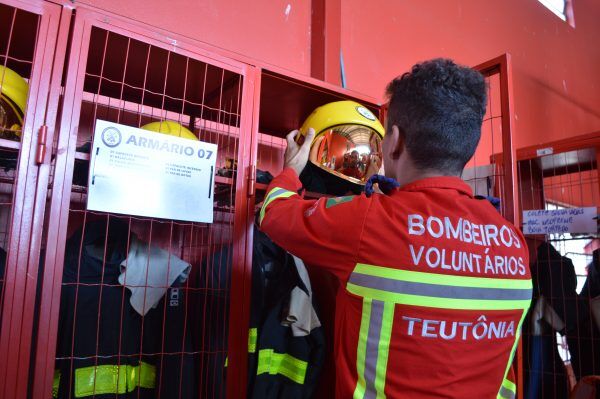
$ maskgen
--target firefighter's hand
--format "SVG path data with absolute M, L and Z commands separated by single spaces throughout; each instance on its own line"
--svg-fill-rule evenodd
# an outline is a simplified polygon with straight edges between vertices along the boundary
M 291 132 L 286 136 L 287 144 L 285 155 L 284 167 L 289 167 L 295 170 L 298 177 L 306 165 L 309 158 L 310 150 L 313 139 L 315 135 L 315 132 L 313 128 L 309 128 L 306 136 L 302 145 L 300 145 L 295 141 L 296 137 L 299 133 L 299 131 L 295 130 Z

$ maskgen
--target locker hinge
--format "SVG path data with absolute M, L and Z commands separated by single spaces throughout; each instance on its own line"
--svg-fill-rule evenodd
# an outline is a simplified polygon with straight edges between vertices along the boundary
M 48 126 L 44 124 L 40 128 L 38 132 L 37 148 L 36 155 L 36 164 L 39 165 L 43 164 L 46 155 L 47 145 L 46 141 L 47 141 Z
M 250 167 L 248 181 L 248 197 L 253 197 L 255 194 L 256 174 L 256 167 L 255 165 L 251 165 Z

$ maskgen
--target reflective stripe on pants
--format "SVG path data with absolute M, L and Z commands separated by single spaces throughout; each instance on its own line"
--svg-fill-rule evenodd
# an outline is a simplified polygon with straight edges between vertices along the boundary
M 282 375 L 299 384 L 304 384 L 308 365 L 308 363 L 293 356 L 285 353 L 277 353 L 270 349 L 261 349 L 258 354 L 257 376 L 266 373 L 273 375 Z
M 256 352 L 257 338 L 257 328 L 251 328 L 249 329 L 248 340 L 248 353 L 254 353 Z
M 123 365 L 102 365 L 79 368 L 75 370 L 75 397 L 78 398 L 95 395 L 110 394 L 122 394 L 134 391 L 137 387 L 151 389 L 155 387 L 156 377 L 156 371 L 154 366 L 142 361 L 139 366 Z

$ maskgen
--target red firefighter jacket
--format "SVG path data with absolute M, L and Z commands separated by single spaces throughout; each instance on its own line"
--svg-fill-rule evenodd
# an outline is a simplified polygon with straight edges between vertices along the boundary
M 354 196 L 305 200 L 297 194 L 301 186 L 295 172 L 288 168 L 271 182 L 260 215 L 261 228 L 279 245 L 310 264 L 326 268 L 337 276 L 342 286 L 337 296 L 335 328 L 336 394 L 337 398 L 513 398 L 516 392 L 511 366 L 524 317 L 530 304 L 531 284 L 527 248 L 522 234 L 508 222 L 486 201 L 475 199 L 469 186 L 457 177 L 436 177 L 416 181 L 393 191 L 390 195 Z

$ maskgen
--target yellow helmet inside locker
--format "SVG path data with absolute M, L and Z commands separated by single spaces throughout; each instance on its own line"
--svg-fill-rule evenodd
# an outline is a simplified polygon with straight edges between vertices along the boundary
M 145 125 L 141 127 L 143 129 L 160 133 L 174 136 L 198 141 L 198 138 L 190 130 L 178 123 L 173 121 L 162 121 L 152 122 Z
M 29 86 L 27 82 L 18 74 L 12 70 L 4 66 L 0 66 L 0 137 L 18 140 L 21 134 Z
M 385 134 L 385 130 L 375 115 L 365 107 L 355 101 L 339 101 L 326 104 L 314 110 L 304 122 L 298 135 L 299 139 L 303 138 L 311 127 L 316 131 L 309 159 L 314 164 L 330 173 L 355 184 L 365 184 L 369 177 L 380 170 L 382 163 L 381 143 Z M 319 137 L 323 137 L 319 145 L 314 145 Z

